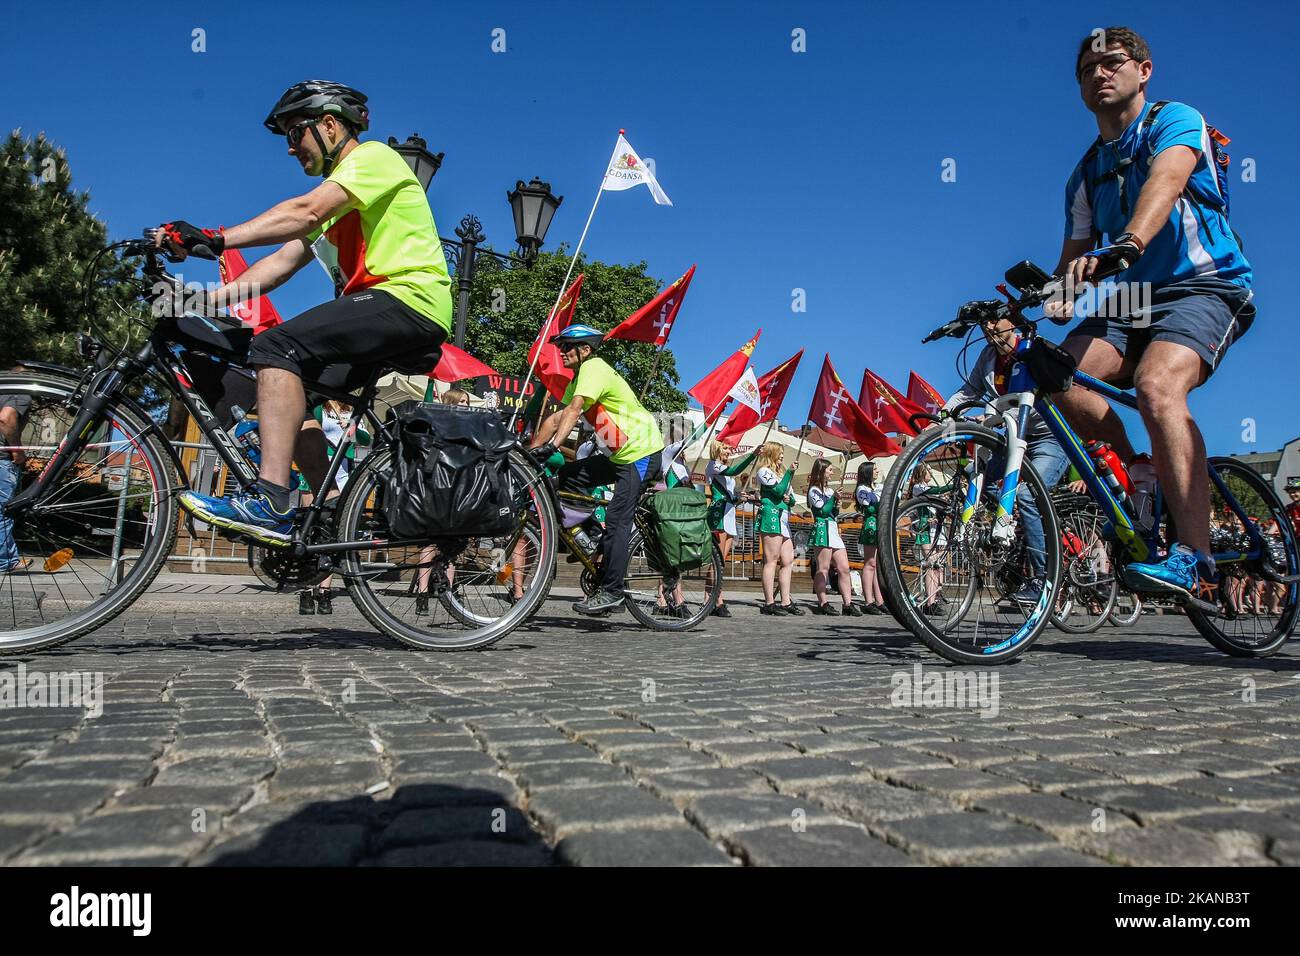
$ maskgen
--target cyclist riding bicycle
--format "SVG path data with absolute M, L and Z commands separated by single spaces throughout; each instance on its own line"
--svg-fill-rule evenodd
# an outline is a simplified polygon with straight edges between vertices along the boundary
M 1015 350 L 1020 338 L 1013 321 L 1004 318 L 999 320 L 993 312 L 1000 303 L 989 301 L 982 303 L 970 303 L 963 307 L 963 312 L 981 316 L 980 325 L 988 344 L 979 355 L 962 387 L 945 402 L 944 411 L 951 412 L 959 406 L 973 401 L 990 400 L 1007 392 Z M 1041 516 L 1028 485 L 1023 483 L 1017 488 L 1017 500 L 1022 527 L 1024 531 L 1030 575 L 1022 587 L 1010 596 L 1016 603 L 1032 607 L 1038 603 L 1046 574 L 1046 540 Z M 1027 443 L 1025 457 L 1038 473 L 1047 487 L 1053 487 L 1070 465 L 1066 455 L 1037 410 L 1032 410 L 1023 438 Z M 996 473 L 1002 469 L 995 464 L 992 470 Z
M 174 254 L 215 258 L 225 249 L 281 244 L 279 249 L 255 263 L 236 280 L 210 293 L 207 305 L 213 311 L 277 288 L 317 256 L 335 281 L 337 298 L 252 338 L 247 361 L 256 370 L 261 459 L 258 483 L 248 492 L 216 497 L 183 491 L 179 504 L 201 520 L 274 546 L 289 542 L 296 512 L 290 506 L 290 468 L 307 404 L 303 378 L 348 389 L 359 387 L 377 364 L 405 371 L 426 371 L 436 365 L 451 322 L 450 281 L 441 245 L 424 189 L 400 155 L 384 143 L 357 139 L 370 126 L 366 95 L 341 84 L 311 79 L 288 88 L 263 122 L 269 131 L 287 137 L 289 150 L 308 176 L 324 176 L 324 182 L 306 194 L 284 201 L 249 221 L 220 232 L 198 228 L 179 220 L 163 224 L 155 241 Z
M 591 455 L 565 464 L 557 474 L 560 490 L 586 494 L 597 485 L 613 487 L 613 497 L 605 506 L 606 529 L 600 544 L 602 574 L 598 590 L 589 599 L 573 604 L 574 611 L 593 616 L 624 610 L 624 585 L 636 506 L 645 483 L 655 481 L 661 473 L 661 458 L 664 442 L 656 422 L 621 376 L 595 352 L 605 336 L 591 326 L 572 324 L 550 339 L 561 351 L 565 367 L 576 371 L 563 397 L 564 408 L 548 417 L 535 434 L 531 448 L 544 449 L 541 458 L 554 452 L 554 442 L 563 440 L 584 415 L 612 453 Z
M 1227 221 L 1227 202 L 1216 172 L 1217 148 L 1201 114 L 1181 102 L 1149 104 L 1144 96 L 1154 68 L 1147 43 L 1131 29 L 1112 26 L 1083 40 L 1076 58 L 1076 76 L 1084 104 L 1096 117 L 1100 136 L 1073 171 L 1066 189 L 1066 233 L 1056 273 L 1079 285 L 1100 269 L 1128 262 L 1115 280 L 1140 295 L 1145 307 L 1116 317 L 1115 298 L 1076 327 L 1063 344 L 1083 372 L 1115 385 L 1133 385 L 1152 444 L 1152 462 L 1179 537 L 1166 558 L 1126 565 L 1126 583 L 1136 591 L 1174 593 L 1214 603 L 1217 577 L 1209 540 L 1210 495 L 1204 441 L 1188 409 L 1188 394 L 1208 380 L 1230 346 L 1253 322 L 1252 269 Z M 1059 394 L 1059 405 L 1082 436 L 1109 443 L 1127 466 L 1137 457 L 1120 418 L 1101 395 L 1080 388 Z M 1048 306 L 1048 314 L 1065 319 L 1072 313 L 1072 294 Z

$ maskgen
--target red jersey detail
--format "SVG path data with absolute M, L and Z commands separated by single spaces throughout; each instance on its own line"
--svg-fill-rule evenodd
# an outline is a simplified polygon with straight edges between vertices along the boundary
M 595 431 L 611 452 L 617 452 L 627 441 L 627 437 L 608 414 L 602 404 L 596 402 L 594 405 L 584 408 L 583 415 L 593 427 Z
M 365 259 L 366 249 L 360 214 L 357 210 L 352 210 L 332 225 L 324 235 L 337 250 L 338 266 L 347 280 L 341 294 L 346 295 L 366 289 L 387 280 L 388 276 L 371 274 L 366 270 Z

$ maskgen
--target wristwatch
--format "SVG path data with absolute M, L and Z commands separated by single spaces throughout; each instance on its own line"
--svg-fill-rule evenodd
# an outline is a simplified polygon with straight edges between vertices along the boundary
M 1145 243 L 1137 236 L 1130 232 L 1126 232 L 1112 240 L 1112 245 L 1128 244 L 1134 246 L 1138 251 L 1140 257 L 1145 251 Z

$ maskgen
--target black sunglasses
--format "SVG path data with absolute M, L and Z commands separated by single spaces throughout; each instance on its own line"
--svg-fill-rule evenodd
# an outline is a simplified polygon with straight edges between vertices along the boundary
M 292 126 L 285 131 L 285 135 L 291 148 L 295 148 L 299 145 L 305 135 L 306 130 L 315 125 L 319 121 L 316 119 L 309 119 L 298 123 Z

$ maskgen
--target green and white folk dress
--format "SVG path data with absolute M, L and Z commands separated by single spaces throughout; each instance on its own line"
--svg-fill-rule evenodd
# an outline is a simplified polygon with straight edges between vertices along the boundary
M 812 548 L 829 548 L 833 550 L 841 550 L 845 548 L 836 518 L 837 512 L 837 499 L 834 492 L 810 486 L 806 500 L 814 518 L 814 532 L 810 543 Z
M 738 500 L 735 478 L 746 470 L 757 456 L 758 448 L 742 459 L 729 466 L 723 466 L 719 460 L 711 460 L 706 467 L 706 482 L 711 491 L 712 497 L 707 513 L 708 524 L 711 531 L 725 533 L 733 537 L 737 537 L 736 508 Z
M 773 470 L 765 467 L 758 471 L 757 476 L 759 481 L 761 502 L 759 530 L 760 534 L 779 534 L 786 538 L 790 538 L 789 513 L 790 506 L 794 504 L 794 495 L 790 488 L 794 473 L 794 468 L 787 469 L 783 477 L 779 478 Z

